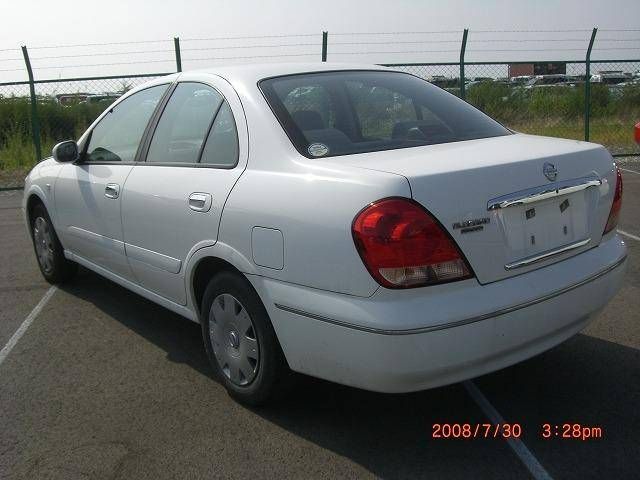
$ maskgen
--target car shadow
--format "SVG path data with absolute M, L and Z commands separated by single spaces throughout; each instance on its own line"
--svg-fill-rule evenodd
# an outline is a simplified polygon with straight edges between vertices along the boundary
M 202 345 L 200 326 L 146 299 L 87 269 L 80 267 L 77 278 L 60 288 L 66 292 L 84 301 L 92 304 L 101 311 L 166 352 L 168 361 L 188 365 L 203 375 L 213 378 L 208 361 Z
M 457 478 L 528 478 L 528 472 L 502 439 L 432 439 L 433 423 L 485 423 L 490 422 L 460 384 L 411 394 L 387 395 L 363 391 L 300 375 L 292 391 L 285 398 L 269 407 L 247 409 L 296 436 L 350 460 L 377 476 L 388 478 L 438 477 Z M 640 458 L 637 435 L 640 430 L 639 390 L 640 380 L 640 351 L 581 334 L 554 349 L 520 364 L 480 378 L 474 381 L 507 421 L 521 424 L 525 441 L 552 474 L 566 478 L 576 478 L 599 472 L 603 475 L 613 471 L 621 477 L 632 476 L 631 458 Z M 67 292 L 93 305 L 140 336 L 164 350 L 169 361 L 188 365 L 201 374 L 214 380 L 202 344 L 199 326 L 91 272 L 82 269 L 80 280 L 62 288 Z M 564 421 L 578 422 L 603 427 L 606 437 L 592 442 L 550 441 L 540 438 L 541 423 Z

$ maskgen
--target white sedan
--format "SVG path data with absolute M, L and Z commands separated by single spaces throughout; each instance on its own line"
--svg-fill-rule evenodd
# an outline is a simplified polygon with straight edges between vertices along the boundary
M 622 180 L 608 151 L 596 144 L 520 134 L 509 130 L 465 102 L 415 76 L 378 67 L 331 64 L 272 64 L 225 68 L 169 75 L 130 91 L 107 109 L 78 140 L 58 143 L 51 158 L 39 163 L 25 180 L 24 209 L 42 274 L 53 284 L 71 279 L 79 264 L 191 320 L 201 324 L 206 354 L 228 391 L 239 401 L 257 405 L 284 391 L 294 371 L 369 390 L 384 392 L 409 392 L 453 383 L 511 365 L 551 348 L 582 330 L 618 291 L 622 281 L 627 248 L 615 231 L 621 206 Z

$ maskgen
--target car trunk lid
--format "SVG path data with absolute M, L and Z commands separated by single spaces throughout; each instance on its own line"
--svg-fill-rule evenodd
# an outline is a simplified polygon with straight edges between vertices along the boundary
M 336 157 L 329 160 L 402 175 L 408 179 L 413 197 L 435 216 L 458 244 L 481 283 L 489 283 L 560 261 L 597 245 L 600 241 L 612 201 L 615 179 L 611 157 L 604 148 L 590 143 L 518 134 L 452 143 Z

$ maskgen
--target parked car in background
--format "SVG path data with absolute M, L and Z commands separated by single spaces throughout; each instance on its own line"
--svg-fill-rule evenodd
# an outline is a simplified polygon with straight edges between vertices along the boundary
M 630 73 L 626 73 L 622 71 L 602 71 L 598 73 L 591 76 L 591 82 L 596 83 L 600 83 L 609 85 L 613 85 L 622 83 L 627 82 L 633 79 L 633 77 Z
M 107 102 L 111 103 L 118 99 L 121 95 L 116 93 L 95 93 L 78 92 L 74 93 L 64 93 L 55 95 L 56 102 L 64 106 L 68 106 L 87 103 L 96 103 Z
M 495 79 L 492 77 L 471 77 L 465 79 L 465 83 L 470 83 L 489 82 L 493 82 Z
M 640 78 L 635 78 L 625 82 L 614 84 L 609 84 L 608 87 L 610 94 L 613 98 L 619 98 L 623 96 L 627 92 L 635 92 L 640 93 Z
M 534 76 L 532 75 L 521 75 L 519 76 L 515 76 L 510 78 L 510 84 L 513 86 L 523 86 L 527 84 L 530 80 L 534 78 Z
M 285 390 L 293 371 L 379 392 L 409 392 L 453 383 L 514 364 L 553 347 L 581 331 L 619 290 L 623 276 L 627 248 L 615 231 L 622 200 L 622 178 L 605 148 L 591 143 L 533 136 L 512 132 L 462 100 L 412 75 L 375 66 L 302 63 L 240 66 L 174 74 L 154 80 L 128 92 L 105 111 L 77 141 L 64 141 L 26 177 L 23 208 L 42 275 L 52 284 L 71 280 L 79 264 L 201 325 L 205 349 L 212 367 L 230 394 L 242 402 L 259 405 Z
M 98 103 L 107 102 L 111 103 L 118 99 L 122 95 L 117 93 L 98 93 L 96 94 L 92 94 L 88 95 L 84 102 L 85 103 Z
M 549 75 L 537 75 L 532 78 L 526 83 L 524 88 L 528 89 L 535 88 L 540 88 L 557 87 L 568 86 L 568 79 L 567 75 L 563 74 L 551 74 Z
M 585 83 L 585 78 L 584 76 L 576 75 L 567 75 L 566 78 L 565 84 L 569 86 L 574 87 L 578 85 L 581 85 Z
M 90 93 L 80 92 L 73 93 L 69 93 L 57 94 L 55 96 L 56 102 L 64 106 L 74 105 L 85 102 L 89 95 L 91 95 Z

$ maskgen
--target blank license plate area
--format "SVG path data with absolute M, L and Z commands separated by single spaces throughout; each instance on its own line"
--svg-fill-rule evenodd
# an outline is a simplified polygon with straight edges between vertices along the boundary
M 552 250 L 586 239 L 588 235 L 588 203 L 584 191 L 544 201 L 509 207 L 503 210 L 503 219 L 509 250 L 509 261 L 515 261 Z

